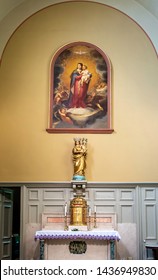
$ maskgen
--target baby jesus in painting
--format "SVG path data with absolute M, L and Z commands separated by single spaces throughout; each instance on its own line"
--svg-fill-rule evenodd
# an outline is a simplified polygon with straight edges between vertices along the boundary
M 84 82 L 88 84 L 90 80 L 92 75 L 91 74 L 88 70 L 86 65 L 83 65 L 82 67 L 81 76 L 82 74 L 81 81 L 81 85 L 83 85 L 83 81 Z

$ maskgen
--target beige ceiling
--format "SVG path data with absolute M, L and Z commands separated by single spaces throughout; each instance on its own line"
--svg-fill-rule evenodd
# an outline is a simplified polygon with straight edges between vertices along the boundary
M 157 18 L 158 18 L 158 0 L 134 0 L 143 6 L 145 8 Z
M 0 0 L 0 20 L 6 16 L 10 11 L 11 13 L 11 10 L 15 9 L 17 6 L 23 2 L 28 1 L 26 0 Z
M 10 12 L 23 2 L 27 2 L 29 0 L 0 0 L 0 20 L 2 19 Z M 135 0 L 135 2 L 139 3 L 141 5 L 146 9 L 152 14 L 156 17 L 158 18 L 158 0 Z M 31 0 L 33 1 L 35 0 Z

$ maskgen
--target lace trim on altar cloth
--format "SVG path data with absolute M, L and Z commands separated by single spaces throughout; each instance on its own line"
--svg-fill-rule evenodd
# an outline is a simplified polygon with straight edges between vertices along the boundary
M 94 231 L 59 231 L 47 230 L 43 230 L 41 231 L 37 231 L 35 235 L 35 239 L 39 240 L 40 239 L 78 239 L 78 238 L 83 239 L 87 239 L 104 240 L 114 240 L 119 241 L 121 238 L 118 232 L 116 231 Z

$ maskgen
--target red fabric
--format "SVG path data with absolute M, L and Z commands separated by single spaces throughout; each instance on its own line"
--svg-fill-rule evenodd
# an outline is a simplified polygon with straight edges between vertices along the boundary
M 85 102 L 84 102 L 87 92 L 88 88 L 88 84 L 84 82 L 83 81 L 83 85 L 81 82 L 81 78 L 82 76 L 80 75 L 78 76 L 76 76 L 75 81 L 73 88 L 73 92 L 72 99 L 70 106 L 70 107 L 77 108 L 85 108 L 86 106 Z

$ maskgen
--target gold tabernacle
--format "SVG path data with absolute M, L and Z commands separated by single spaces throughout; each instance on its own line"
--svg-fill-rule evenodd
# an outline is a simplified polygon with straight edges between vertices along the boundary
M 87 204 L 86 200 L 82 197 L 75 197 L 70 203 L 70 210 L 71 216 L 70 225 L 79 226 L 87 225 Z

